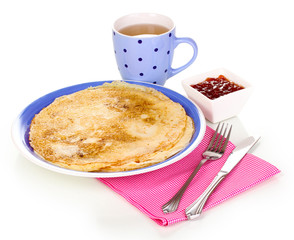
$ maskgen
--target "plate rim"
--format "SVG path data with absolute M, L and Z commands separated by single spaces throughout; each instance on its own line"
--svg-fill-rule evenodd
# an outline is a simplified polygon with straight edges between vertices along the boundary
M 167 166 L 178 161 L 186 156 L 194 150 L 199 144 L 202 140 L 205 134 L 206 126 L 205 118 L 201 110 L 198 105 L 185 96 L 169 88 L 159 85 L 155 85 L 150 83 L 130 80 L 101 80 L 99 81 L 87 82 L 73 85 L 58 89 L 54 91 L 48 93 L 33 101 L 24 108 L 18 115 L 13 122 L 11 129 L 11 133 L 12 139 L 15 145 L 25 158 L 29 160 L 35 164 L 46 169 L 63 174 L 74 176 L 94 178 L 101 178 L 122 177 L 135 175 L 149 172 L 157 170 Z M 24 137 L 21 132 L 21 128 L 23 128 L 21 121 L 23 113 L 30 107 L 42 100 L 59 92 L 66 91 L 77 88 L 85 86 L 84 90 L 92 85 L 93 83 L 93 87 L 101 85 L 107 82 L 111 82 L 115 81 L 123 81 L 128 83 L 141 85 L 145 86 L 150 87 L 156 90 L 160 89 L 172 93 L 190 103 L 190 105 L 194 106 L 198 113 L 200 127 L 198 135 L 193 143 L 187 146 L 185 150 L 181 154 L 181 151 L 167 159 L 162 162 L 149 166 L 143 168 L 126 171 L 118 172 L 87 172 L 74 170 L 60 167 L 51 163 L 28 151 L 25 144 L 23 140 Z M 83 89 L 79 89 L 74 91 L 75 92 L 82 90 Z M 56 99 L 57 97 L 53 98 Z

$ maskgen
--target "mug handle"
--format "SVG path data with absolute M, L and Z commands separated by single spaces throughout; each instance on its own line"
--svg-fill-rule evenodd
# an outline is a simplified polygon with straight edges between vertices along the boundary
M 198 48 L 196 43 L 193 39 L 185 37 L 183 38 L 175 38 L 175 49 L 179 44 L 184 43 L 186 43 L 192 46 L 194 52 L 192 58 L 184 65 L 180 67 L 175 69 L 171 68 L 170 75 L 169 77 L 171 77 L 177 74 L 185 69 L 191 65 L 195 60 L 197 56 L 198 52 Z

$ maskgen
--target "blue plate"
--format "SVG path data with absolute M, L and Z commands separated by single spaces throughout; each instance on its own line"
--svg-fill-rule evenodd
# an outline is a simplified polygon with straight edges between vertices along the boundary
M 70 94 L 87 88 L 101 85 L 107 82 L 113 82 L 111 81 L 99 81 L 95 82 L 89 82 L 60 89 L 50 93 L 34 101 L 23 110 L 16 119 L 12 127 L 12 137 L 14 142 L 23 155 L 28 159 L 38 165 L 53 171 L 76 176 L 89 177 L 117 177 L 126 176 L 144 173 L 158 169 L 169 165 L 181 159 L 198 146 L 204 135 L 206 128 L 206 124 L 204 116 L 198 106 L 197 106 L 187 98 L 180 94 L 174 91 L 159 85 L 155 85 L 143 82 L 129 81 L 124 81 L 131 84 L 135 84 L 153 88 L 161 92 L 167 96 L 172 100 L 181 104 L 184 108 L 189 116 L 193 119 L 195 127 L 195 131 L 189 144 L 181 151 L 164 161 L 160 163 L 147 167 L 130 171 L 116 172 L 86 172 L 67 169 L 54 165 L 38 156 L 33 150 L 29 143 L 29 130 L 31 122 L 35 115 L 41 111 L 45 107 L 52 103 L 57 98 L 61 96 Z

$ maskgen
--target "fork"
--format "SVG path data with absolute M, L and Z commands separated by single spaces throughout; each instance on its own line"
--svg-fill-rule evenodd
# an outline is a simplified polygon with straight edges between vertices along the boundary
M 225 123 L 219 123 L 211 140 L 207 148 L 203 154 L 202 155 L 203 158 L 191 174 L 187 180 L 180 189 L 167 203 L 162 206 L 162 209 L 164 213 L 170 213 L 176 211 L 183 195 L 189 185 L 199 170 L 207 160 L 216 160 L 220 158 L 221 158 L 224 153 L 229 140 L 232 128 L 232 124 L 229 128 L 229 124 L 226 124 L 226 127 L 224 128 Z

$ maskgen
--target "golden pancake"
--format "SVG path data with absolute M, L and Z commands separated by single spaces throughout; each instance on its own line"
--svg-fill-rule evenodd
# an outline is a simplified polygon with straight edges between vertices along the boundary
M 127 83 L 120 81 L 116 81 L 96 87 L 90 88 L 57 98 L 54 102 L 40 111 L 31 122 L 29 137 L 30 143 L 36 153 L 46 160 L 61 167 L 82 171 L 125 171 L 149 166 L 165 160 L 184 148 L 190 142 L 194 129 L 194 124 L 181 105 L 172 101 L 168 97 L 152 88 Z

